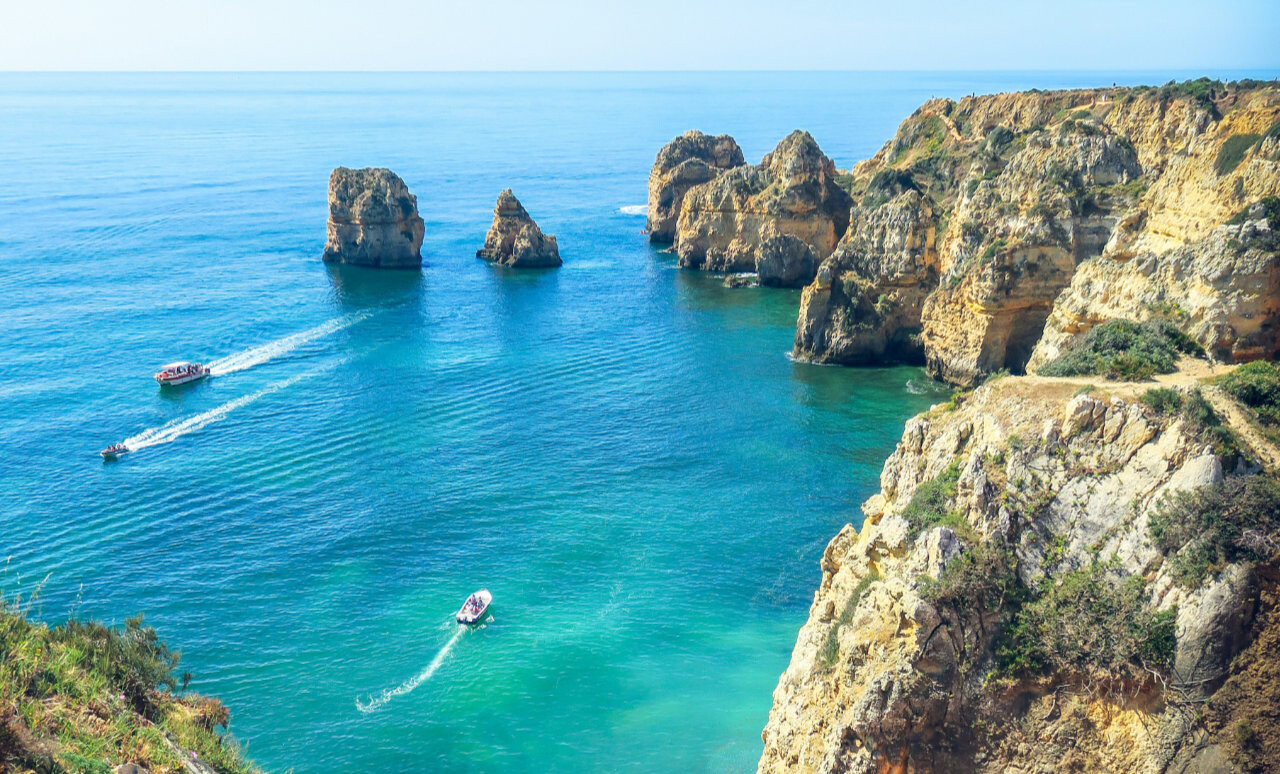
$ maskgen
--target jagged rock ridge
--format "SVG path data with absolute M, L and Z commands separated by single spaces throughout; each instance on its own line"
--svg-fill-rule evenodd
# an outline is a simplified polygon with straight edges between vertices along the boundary
M 543 233 L 509 188 L 500 193 L 495 205 L 493 222 L 485 237 L 484 247 L 477 251 L 477 258 L 517 268 L 557 267 L 562 265 L 555 236 Z
M 737 166 L 704 183 L 690 187 L 683 198 L 678 215 L 674 244 L 681 267 L 730 272 L 754 272 L 763 257 L 766 275 L 773 284 L 794 284 L 808 280 L 809 269 L 797 245 L 774 242 L 766 248 L 764 243 L 771 238 L 790 237 L 809 249 L 816 261 L 828 257 L 847 227 L 851 199 L 837 183 L 834 163 L 822 153 L 812 135 L 798 130 L 787 137 L 756 166 Z

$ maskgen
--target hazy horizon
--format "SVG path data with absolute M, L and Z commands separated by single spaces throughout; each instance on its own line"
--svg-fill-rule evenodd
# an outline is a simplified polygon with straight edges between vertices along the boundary
M 0 71 L 352 72 L 556 72 L 883 71 L 887 72 L 1073 70 L 1252 70 L 1280 67 L 1280 14 L 1268 0 L 1225 0 L 1210 10 L 1194 0 L 1139 0 L 1123 4 L 1086 0 L 1071 5 L 985 0 L 961 7 L 941 0 L 925 0 L 910 7 L 875 3 L 796 0 L 784 11 L 762 0 L 657 0 L 635 7 L 570 0 L 533 4 L 499 0 L 480 6 L 394 0 L 373 0 L 357 13 L 335 0 L 227 0 L 215 6 L 159 0 L 125 0 L 109 5 L 90 0 L 53 0 L 8 9 L 0 51 Z

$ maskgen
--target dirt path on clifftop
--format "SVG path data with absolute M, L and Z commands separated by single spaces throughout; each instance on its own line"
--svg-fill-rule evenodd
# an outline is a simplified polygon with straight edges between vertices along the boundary
M 1235 433 L 1251 456 L 1269 472 L 1280 471 L 1280 449 L 1266 437 L 1249 414 L 1238 402 L 1219 387 L 1204 382 L 1222 376 L 1235 369 L 1235 365 L 1212 364 L 1205 360 L 1186 358 L 1178 363 L 1178 372 L 1154 376 L 1154 381 L 1138 382 L 1120 382 L 1091 377 L 1049 377 L 1034 375 L 1019 377 L 1024 387 L 1030 391 L 1052 390 L 1056 386 L 1060 389 L 1069 386 L 1094 388 L 1100 395 L 1111 395 L 1132 401 L 1154 387 L 1189 388 L 1199 386 L 1206 399 L 1228 427 Z
M 1220 388 L 1215 386 L 1206 386 L 1203 391 L 1204 396 L 1230 429 L 1234 431 L 1251 456 L 1269 472 L 1280 471 L 1280 451 L 1260 430 L 1252 418 L 1237 402 Z

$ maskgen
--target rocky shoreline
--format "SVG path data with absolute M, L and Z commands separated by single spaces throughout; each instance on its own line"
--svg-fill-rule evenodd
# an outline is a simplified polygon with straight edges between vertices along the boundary
M 716 196 L 762 168 L 733 169 L 686 192 L 675 240 L 683 265 L 737 271 L 739 255 L 755 254 L 769 229 L 836 236 L 807 285 L 798 314 L 794 356 L 821 363 L 920 362 L 936 377 L 971 389 L 909 421 L 857 529 L 848 524 L 827 546 L 814 603 L 774 695 L 759 772 L 1260 771 L 1280 767 L 1276 669 L 1280 664 L 1280 531 L 1276 433 L 1258 425 L 1261 416 L 1217 384 L 1233 363 L 1276 358 L 1280 343 L 1280 89 L 1273 83 L 1204 81 L 1154 88 L 1036 92 L 929 101 L 907 119 L 881 151 L 840 180 L 851 201 L 847 229 L 811 208 L 806 225 L 747 202 L 760 193 Z M 1152 383 L 1147 341 L 1128 331 L 1163 331 L 1185 351 L 1203 352 Z M 1038 376 L 1089 345 L 1122 378 Z

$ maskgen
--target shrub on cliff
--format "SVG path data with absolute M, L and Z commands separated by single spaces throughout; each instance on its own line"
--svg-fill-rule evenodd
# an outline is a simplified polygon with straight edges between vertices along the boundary
M 1280 364 L 1268 361 L 1255 361 L 1239 367 L 1219 380 L 1220 386 L 1242 403 L 1252 409 L 1262 425 L 1273 432 L 1280 428 Z
M 1050 376 L 1104 376 L 1108 378 L 1130 381 L 1145 380 L 1158 373 L 1170 373 L 1176 370 L 1176 362 L 1181 354 L 1202 354 L 1202 348 L 1174 325 L 1164 320 L 1152 320 L 1137 324 L 1128 320 L 1112 320 L 1093 328 L 1054 360 L 1039 369 L 1040 374 Z
M 936 477 L 921 484 L 916 490 L 902 514 L 910 526 L 912 536 L 932 527 L 941 525 L 950 527 L 962 537 L 972 537 L 972 529 L 963 516 L 950 507 L 955 498 L 960 471 L 958 461 L 953 463 Z
M 1174 655 L 1176 610 L 1155 612 L 1146 601 L 1145 582 L 1140 576 L 1119 577 L 1100 562 L 1064 575 L 1055 583 L 1043 589 L 1018 609 L 995 646 L 997 669 L 1007 674 L 1032 677 L 1049 672 L 1074 675 L 1088 680 L 1101 693 L 1112 693 L 1128 684 L 1142 683 L 1150 676 L 1147 670 L 1168 671 Z
M 213 730 L 227 723 L 227 709 L 215 699 L 193 695 L 175 695 L 174 690 L 190 676 L 176 674 L 180 656 L 161 641 L 152 627 L 144 626 L 141 617 L 128 619 L 122 628 L 75 620 L 52 628 L 30 620 L 23 605 L 0 598 L 0 771 L 107 772 L 121 762 L 132 762 L 152 771 L 183 771 L 182 757 L 193 755 L 217 772 L 239 774 L 256 772 L 229 740 L 225 745 Z
M 1170 557 L 1173 577 L 1185 587 L 1194 588 L 1229 564 L 1239 561 L 1256 561 L 1266 558 L 1280 548 L 1280 484 L 1271 476 L 1228 477 L 1220 484 L 1180 493 L 1165 501 L 1149 519 L 1149 530 L 1153 543 Z
M 1236 134 L 1227 139 L 1220 148 L 1215 163 L 1215 168 L 1220 176 L 1228 174 L 1238 166 L 1246 154 L 1263 136 L 1257 134 Z

